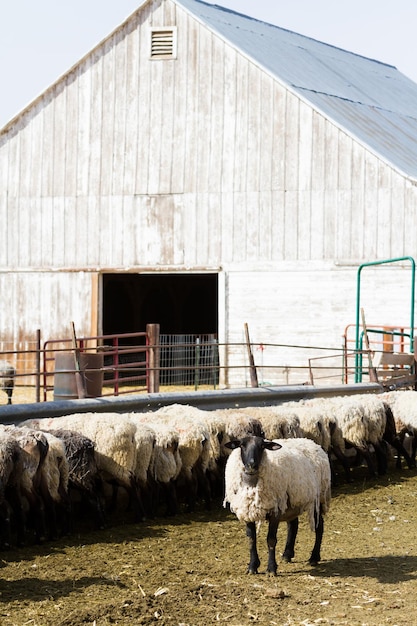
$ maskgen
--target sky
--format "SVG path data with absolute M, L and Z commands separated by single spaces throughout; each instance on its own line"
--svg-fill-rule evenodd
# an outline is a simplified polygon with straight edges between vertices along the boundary
M 0 69 L 1 85 L 0 110 L 0 129 L 120 24 L 142 4 L 141 0 L 73 0 L 69 3 L 60 0 L 0 0 Z M 331 0 L 245 0 L 217 0 L 217 4 L 293 31 L 394 66 L 417 83 L 417 0 L 351 0 L 347 3 Z

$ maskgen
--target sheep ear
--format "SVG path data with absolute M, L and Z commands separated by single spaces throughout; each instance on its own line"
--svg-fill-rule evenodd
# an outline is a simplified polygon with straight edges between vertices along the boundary
M 224 446 L 225 447 L 229 449 L 233 450 L 239 447 L 240 447 L 241 444 L 240 440 L 234 440 L 225 443 Z
M 272 451 L 281 449 L 282 448 L 281 444 L 278 443 L 274 441 L 264 441 L 263 446 L 264 444 L 264 448 Z

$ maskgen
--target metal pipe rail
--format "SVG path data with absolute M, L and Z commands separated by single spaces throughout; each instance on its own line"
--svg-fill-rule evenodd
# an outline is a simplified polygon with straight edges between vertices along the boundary
M 135 395 L 125 397 L 101 398 L 93 398 L 14 405 L 5 405 L 0 407 L 0 424 L 17 424 L 23 420 L 47 417 L 56 417 L 73 413 L 88 412 L 116 412 L 121 413 L 154 411 L 164 406 L 176 403 L 185 404 L 206 410 L 213 410 L 223 408 L 232 408 L 256 406 L 270 406 L 277 405 L 290 401 L 295 401 L 315 397 L 329 397 L 341 395 L 351 395 L 361 393 L 380 393 L 384 390 L 381 385 L 374 383 L 356 383 L 358 384 L 323 387 L 317 387 L 308 385 L 273 387 L 267 387 L 205 391 L 159 393 Z

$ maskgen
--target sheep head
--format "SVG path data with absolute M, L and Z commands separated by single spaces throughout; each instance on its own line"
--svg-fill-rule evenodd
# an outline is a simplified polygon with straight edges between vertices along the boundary
M 265 449 L 273 451 L 278 450 L 282 447 L 278 442 L 266 440 L 258 436 L 247 436 L 241 439 L 229 441 L 224 445 L 229 449 L 234 450 L 240 447 L 241 458 L 243 466 L 243 476 L 246 483 L 252 486 L 256 484 L 258 477 L 259 469 L 263 454 Z

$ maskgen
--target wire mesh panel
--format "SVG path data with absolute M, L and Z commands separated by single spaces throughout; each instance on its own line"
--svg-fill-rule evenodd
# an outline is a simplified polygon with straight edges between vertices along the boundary
M 203 335 L 185 334 L 177 335 L 160 335 L 161 348 L 160 357 L 160 384 L 167 386 L 193 386 L 206 385 L 217 387 L 219 380 L 219 358 L 217 341 L 214 334 Z

